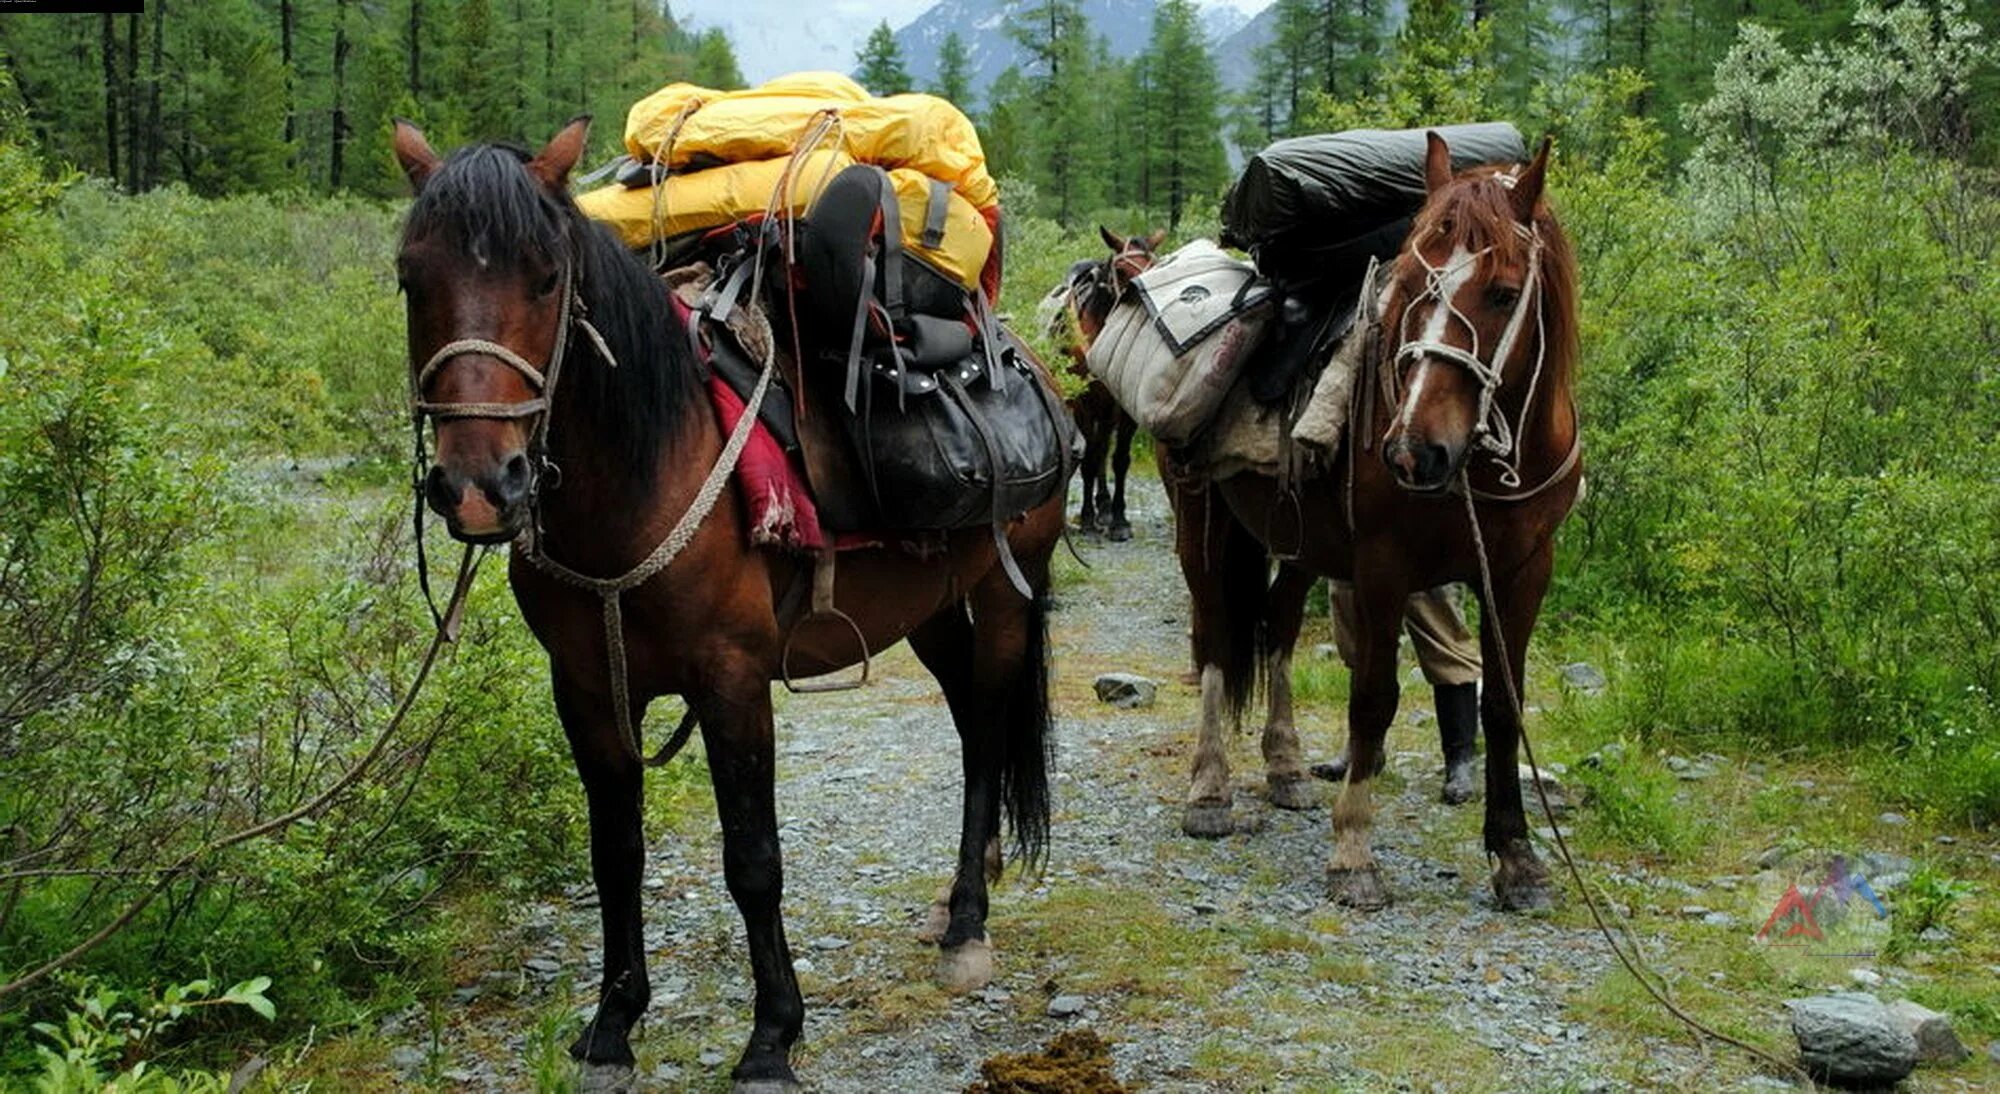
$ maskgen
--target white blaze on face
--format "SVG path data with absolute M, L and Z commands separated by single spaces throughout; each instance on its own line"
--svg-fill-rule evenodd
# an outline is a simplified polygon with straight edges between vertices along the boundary
M 1472 262 L 1472 256 L 1462 245 L 1457 247 L 1439 268 L 1442 272 L 1431 295 L 1427 296 L 1431 309 L 1419 342 L 1433 344 L 1441 343 L 1448 332 L 1453 310 L 1451 305 L 1460 291 L 1474 275 L 1476 263 Z M 1405 430 L 1409 428 L 1432 362 L 1429 355 L 1419 357 L 1416 371 L 1409 386 L 1397 424 L 1398 428 Z

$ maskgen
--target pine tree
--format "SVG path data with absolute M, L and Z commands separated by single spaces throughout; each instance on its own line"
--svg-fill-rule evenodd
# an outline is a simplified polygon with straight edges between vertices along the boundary
M 720 90 L 729 90 L 743 87 L 745 83 L 731 43 L 725 32 L 718 28 L 710 28 L 699 35 L 695 43 L 691 80 L 699 85 Z
M 957 105 L 961 110 L 972 111 L 972 101 L 970 61 L 964 41 L 957 32 L 953 31 L 947 34 L 940 47 L 937 77 L 931 89 L 932 93 Z
M 1092 124 L 1094 112 L 1105 105 L 1098 83 L 1093 77 L 1093 51 L 1088 24 L 1078 0 L 1039 0 L 1009 22 L 1008 31 L 1029 58 L 1028 84 L 1033 88 L 1036 107 L 1033 132 L 1032 177 L 1046 200 L 1052 202 L 1056 220 L 1067 227 L 1089 207 L 1098 175 L 1089 168 L 1100 158 L 1099 138 L 1102 130 Z
M 888 22 L 883 19 L 871 33 L 857 56 L 858 67 L 854 75 L 856 80 L 875 95 L 882 96 L 906 93 L 913 89 L 913 83 L 906 68 L 900 47 Z
M 1193 0 L 1165 0 L 1155 11 L 1149 44 L 1140 61 L 1149 72 L 1148 119 L 1143 136 L 1149 186 L 1165 204 L 1170 226 L 1177 228 L 1191 195 L 1215 188 L 1226 171 L 1220 139 L 1219 82 L 1214 62 L 1206 49 L 1199 11 Z

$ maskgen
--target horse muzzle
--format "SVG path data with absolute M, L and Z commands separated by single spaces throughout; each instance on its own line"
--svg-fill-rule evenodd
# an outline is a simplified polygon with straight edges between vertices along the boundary
M 1400 488 L 1415 494 L 1426 495 L 1441 494 L 1447 490 L 1464 460 L 1467 450 L 1465 446 L 1452 447 L 1432 441 L 1414 438 L 1405 432 L 1388 441 L 1383 448 L 1383 458 L 1392 477 Z
M 490 469 L 471 473 L 442 464 L 434 464 L 424 479 L 423 492 L 426 503 L 446 524 L 449 535 L 462 542 L 481 544 L 502 544 L 515 538 L 526 525 L 535 485 L 533 465 L 525 453 L 517 452 Z

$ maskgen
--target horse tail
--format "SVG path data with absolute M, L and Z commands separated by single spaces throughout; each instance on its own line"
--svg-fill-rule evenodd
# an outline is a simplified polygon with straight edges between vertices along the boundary
M 1232 721 L 1238 721 L 1266 680 L 1271 570 L 1268 550 L 1250 529 L 1230 513 L 1225 502 L 1211 486 L 1208 503 L 1222 531 L 1222 543 L 1218 558 L 1223 647 L 1217 662 L 1222 671 L 1225 694 L 1225 707 Z
M 1031 872 L 1039 867 L 1045 856 L 1050 828 L 1050 772 L 1053 762 L 1054 740 L 1049 694 L 1048 592 L 1044 588 L 1029 603 L 1024 620 L 1026 635 L 1020 672 L 1004 703 L 1001 749 L 1000 796 L 1014 840 L 1016 856 Z

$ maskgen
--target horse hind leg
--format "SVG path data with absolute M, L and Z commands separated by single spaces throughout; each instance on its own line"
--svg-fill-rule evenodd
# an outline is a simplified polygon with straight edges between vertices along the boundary
M 1311 573 L 1282 564 L 1271 587 L 1266 637 L 1270 648 L 1267 685 L 1268 715 L 1261 742 L 1266 768 L 1267 798 L 1273 806 L 1290 810 L 1311 810 L 1322 804 L 1317 788 L 1307 776 L 1294 716 L 1291 674 L 1292 657 L 1302 623 L 1306 597 L 1316 579 Z
M 1047 821 L 1046 748 L 1048 726 L 1044 605 L 1022 600 L 997 570 L 974 589 L 975 624 L 964 602 L 955 604 L 911 633 L 911 643 L 923 663 L 939 681 L 961 740 L 964 778 L 960 842 L 953 881 L 932 905 L 924 937 L 940 945 L 937 980 L 948 992 L 965 993 L 984 987 L 994 976 L 993 951 L 988 937 L 989 885 L 997 879 L 1001 862 L 999 834 L 1003 802 L 1013 819 L 1025 853 L 1034 859 L 1045 838 Z M 1045 565 L 1027 567 L 1035 584 L 1046 585 Z

